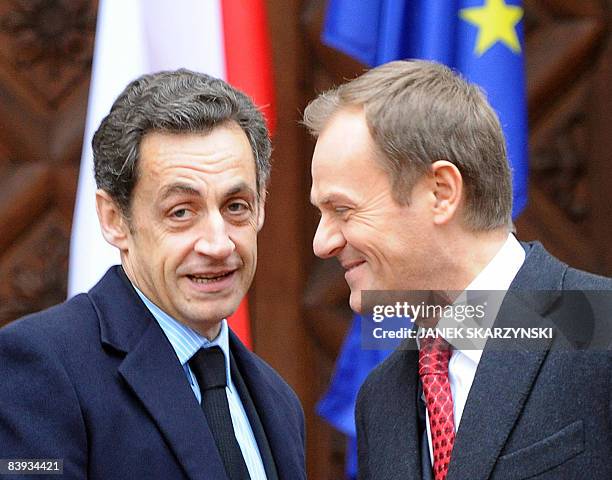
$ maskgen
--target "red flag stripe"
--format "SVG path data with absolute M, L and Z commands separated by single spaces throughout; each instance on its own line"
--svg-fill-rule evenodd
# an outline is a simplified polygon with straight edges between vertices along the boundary
M 275 121 L 273 77 L 270 42 L 267 27 L 266 10 L 264 0 L 221 0 L 226 62 L 226 80 L 234 86 L 247 93 L 262 110 L 266 118 L 270 132 L 274 131 Z
M 270 131 L 274 132 L 275 124 L 274 93 L 270 42 L 267 29 L 267 20 L 264 0 L 221 0 L 222 23 L 223 27 L 226 70 L 226 80 L 235 87 L 247 93 L 262 110 L 266 118 Z M 252 342 L 247 298 L 244 298 L 236 312 L 227 319 L 232 329 L 248 347 L 252 349 Z
M 237 310 L 233 314 L 228 317 L 228 324 L 232 330 L 249 349 L 252 349 L 252 339 L 250 325 L 249 310 L 247 297 L 245 296 L 241 302 Z

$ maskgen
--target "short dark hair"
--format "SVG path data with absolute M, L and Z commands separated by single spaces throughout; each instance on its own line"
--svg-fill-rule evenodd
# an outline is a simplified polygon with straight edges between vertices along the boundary
M 479 87 L 466 81 L 446 66 L 434 62 L 415 60 L 390 62 L 375 68 L 345 84 L 323 93 L 309 104 L 304 113 L 304 123 L 316 138 L 338 110 L 353 107 L 363 108 L 368 127 L 379 154 L 377 158 L 388 173 L 393 187 L 393 197 L 400 204 L 407 204 L 413 187 L 419 178 L 431 171 L 431 164 L 438 160 L 447 160 L 458 168 L 464 180 L 466 205 L 464 217 L 465 225 L 474 230 L 491 230 L 503 226 L 511 227 L 512 194 L 511 175 L 506 153 L 505 141 L 498 118 Z
M 117 204 L 125 217 L 129 219 L 132 192 L 138 177 L 138 164 L 141 142 L 146 134 L 154 131 L 174 133 L 207 133 L 219 126 L 234 122 L 243 130 L 247 137 L 254 155 L 257 181 L 257 193 L 259 197 L 265 191 L 270 171 L 271 144 L 264 117 L 248 96 L 222 80 L 200 73 L 181 69 L 174 71 L 165 71 L 144 75 L 131 82 L 117 98 L 108 114 L 102 121 L 92 140 L 95 179 L 98 188 L 105 190 Z

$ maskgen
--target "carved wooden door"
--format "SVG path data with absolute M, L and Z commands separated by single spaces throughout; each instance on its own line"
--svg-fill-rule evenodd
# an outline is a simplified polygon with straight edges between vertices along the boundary
M 0 5 L 0 326 L 18 317 L 62 301 L 65 297 L 68 247 L 75 190 L 82 140 L 95 26 L 96 2 L 81 0 L 1 0 Z

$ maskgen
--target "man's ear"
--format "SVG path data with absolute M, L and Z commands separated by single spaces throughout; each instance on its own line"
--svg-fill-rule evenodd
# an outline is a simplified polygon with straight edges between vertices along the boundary
M 116 247 L 122 251 L 128 250 L 129 226 L 119 207 L 107 192 L 99 188 L 96 192 L 96 209 L 103 236 L 107 242 Z
M 434 222 L 439 225 L 445 224 L 455 217 L 462 200 L 463 186 L 463 181 L 462 176 L 458 168 L 453 164 L 445 160 L 440 160 L 432 163 L 432 178 L 434 182 L 434 193 L 436 198 L 434 208 Z
M 257 216 L 258 214 L 257 223 L 257 232 L 259 232 L 262 228 L 264 224 L 265 216 L 265 206 L 266 196 L 267 192 L 263 191 L 258 201 L 258 209 Z

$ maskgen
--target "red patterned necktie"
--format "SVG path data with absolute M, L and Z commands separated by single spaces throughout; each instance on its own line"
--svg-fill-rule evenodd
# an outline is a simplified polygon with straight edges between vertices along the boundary
M 450 346 L 441 336 L 433 338 L 420 338 L 419 372 L 428 411 L 433 451 L 433 471 L 435 480 L 445 480 L 447 473 L 455 436 L 453 406 L 448 370 L 449 361 L 452 353 Z

